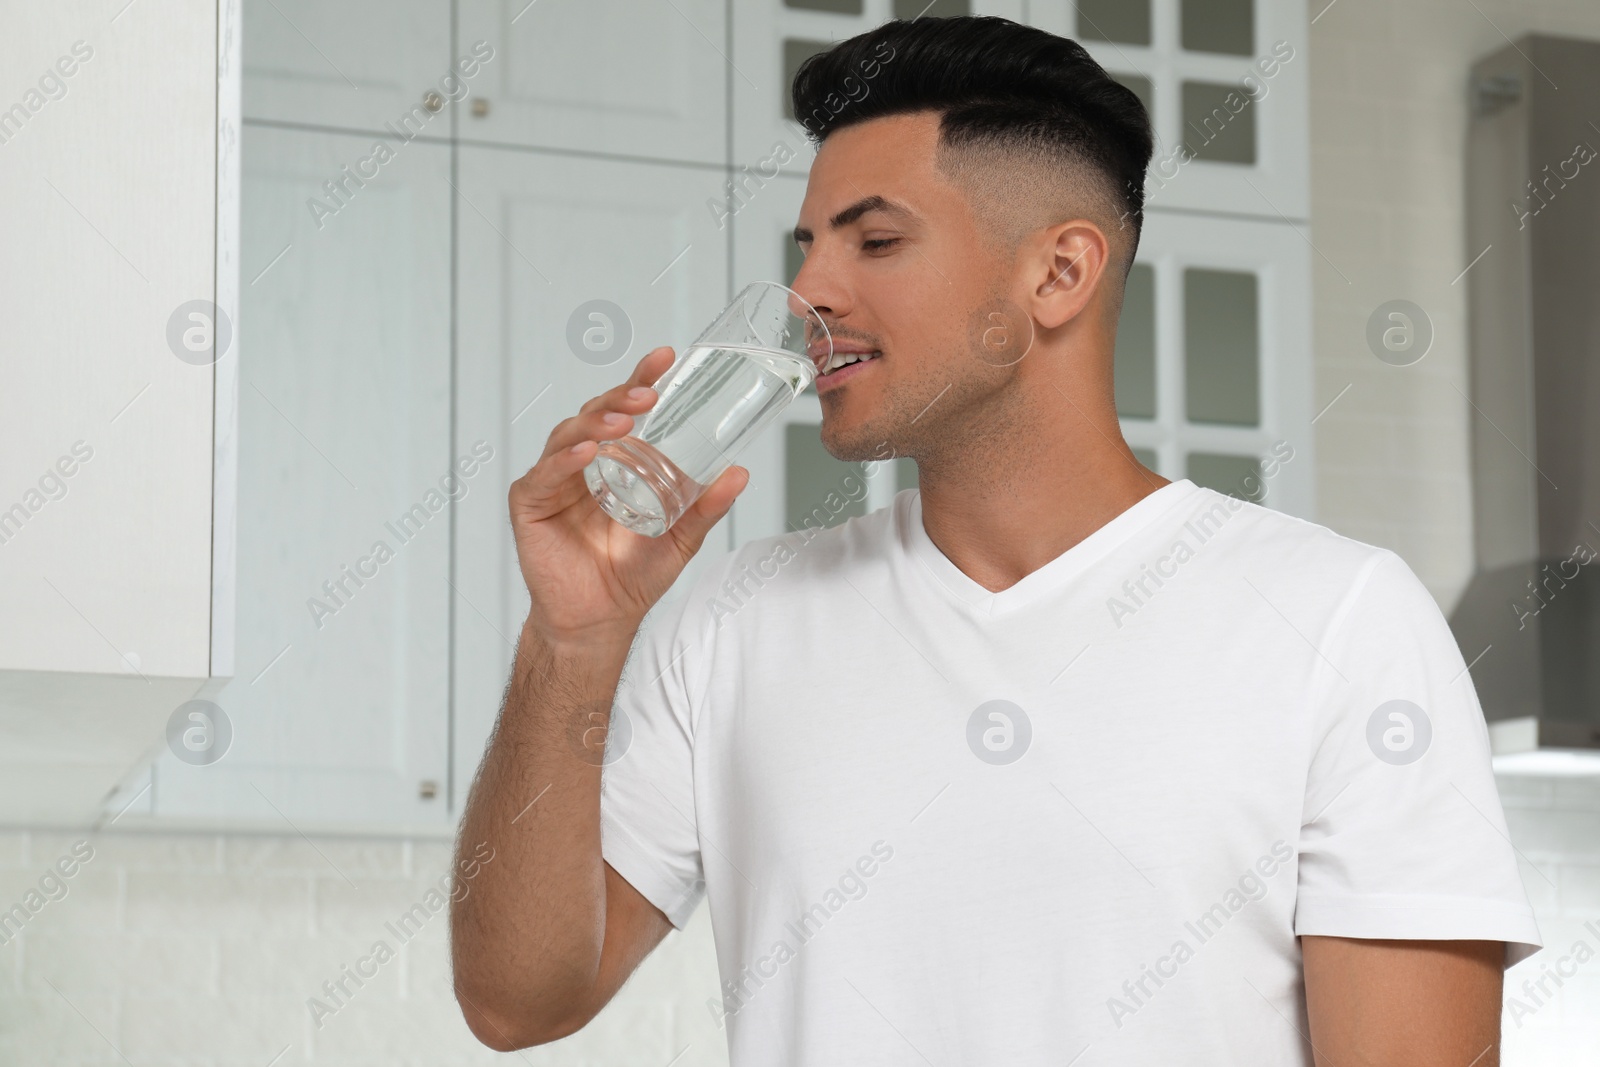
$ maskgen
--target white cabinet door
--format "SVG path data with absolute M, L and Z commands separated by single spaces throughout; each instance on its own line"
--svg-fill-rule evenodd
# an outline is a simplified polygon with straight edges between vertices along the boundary
M 450 3 L 446 0 L 244 0 L 244 117 L 377 131 L 410 115 L 410 131 L 448 137 L 448 116 L 427 111 L 423 97 L 431 90 L 439 94 L 443 105 L 462 94 L 441 83 L 458 57 L 450 55 Z
M 448 634 L 451 471 L 449 294 L 450 224 L 449 148 L 420 142 L 407 145 L 333 215 L 314 218 L 308 207 L 329 175 L 367 150 L 366 138 L 256 127 L 245 139 L 238 480 L 237 676 L 215 699 L 231 724 L 232 742 L 220 762 L 192 767 L 164 751 L 155 771 L 154 808 L 158 815 L 284 824 L 444 825 L 446 819 Z M 493 462 L 460 485 L 492 495 L 498 472 Z
M 150 5 L 127 17 L 107 5 L 5 3 L 0 62 L 10 87 L 0 117 L 0 294 L 0 773 L 0 819 L 11 825 L 84 829 L 112 785 L 157 743 L 173 707 L 232 670 L 232 491 L 238 232 L 237 186 L 239 17 L 236 1 Z
M 458 510 L 455 589 L 456 803 L 462 802 L 503 696 L 515 641 L 529 608 L 506 518 L 506 488 L 539 459 L 551 429 L 592 397 L 622 382 L 650 349 L 670 344 L 679 355 L 728 301 L 728 236 L 706 201 L 721 202 L 722 170 L 471 147 L 461 149 L 458 182 L 458 448 L 479 439 L 491 442 L 498 459 Z M 663 603 L 676 597 L 699 570 L 727 548 L 726 534 L 717 528 Z
M 210 673 L 213 554 L 215 432 L 225 435 L 227 414 L 213 408 L 227 375 L 212 304 L 233 305 L 217 292 L 218 231 L 230 238 L 227 216 L 219 217 L 217 89 L 215 8 L 159 12 L 143 23 L 90 24 L 88 14 L 64 5 L 5 5 L 0 62 L 12 85 L 0 115 L 0 228 L 5 246 L 0 271 L 0 620 L 0 670 L 123 675 L 144 688 L 150 676 L 205 679 Z M 37 71 L 57 80 L 71 103 L 52 103 L 35 86 Z M 55 717 L 40 708 L 36 722 Z
M 1148 465 L 1170 479 L 1189 477 L 1216 490 L 1256 499 L 1278 510 L 1310 520 L 1314 504 L 1313 418 L 1310 349 L 1311 249 L 1290 225 L 1274 222 L 1153 212 L 1147 217 L 1134 271 L 1150 270 L 1148 298 L 1134 295 L 1139 285 L 1131 279 L 1118 336 L 1118 397 L 1124 438 Z M 1257 459 L 1266 463 L 1259 493 L 1244 483 Z
M 1092 4 L 1036 1 L 1030 4 L 1030 23 L 1054 33 L 1078 39 L 1102 67 L 1146 97 L 1157 142 L 1146 180 L 1147 207 L 1250 214 L 1275 220 L 1309 218 L 1309 40 L 1306 4 L 1268 0 L 1213 6 L 1195 3 L 1186 26 L 1183 0 L 1149 0 L 1149 19 L 1129 19 L 1126 13 L 1143 7 L 1134 3 L 1119 11 L 1102 0 Z
M 864 514 L 890 503 L 898 489 L 915 483 L 915 467 L 909 459 L 893 459 L 866 465 L 834 459 L 821 447 L 821 405 L 814 387 L 807 387 L 779 417 L 778 421 L 747 447 L 739 462 L 751 471 L 751 481 L 734 505 L 732 531 L 733 545 L 781 534 L 802 525 L 833 524 L 850 514 Z M 762 278 L 792 284 L 801 260 L 792 237 L 806 189 L 806 177 L 785 174 L 772 179 L 751 194 L 732 217 L 734 273 L 741 282 Z
M 751 481 L 735 503 L 730 534 L 734 545 L 784 533 L 790 525 L 790 427 L 820 428 L 821 406 L 814 388 L 808 386 L 772 425 L 750 443 L 738 461 L 750 471 Z M 762 279 L 791 284 L 798 267 L 798 251 L 791 237 L 806 190 L 806 177 L 784 174 L 769 180 L 757 190 L 753 186 L 743 205 L 732 217 L 734 273 L 740 281 Z M 824 485 L 845 477 L 848 467 L 840 462 L 836 478 L 822 477 Z M 810 448 L 809 455 L 815 461 L 820 453 Z M 806 501 L 806 510 L 820 501 Z M 888 480 L 874 479 L 875 486 Z M 832 467 L 824 458 L 822 466 Z
M 483 102 L 461 118 L 460 135 L 471 140 L 721 164 L 726 161 L 726 76 L 730 74 L 723 0 L 585 0 L 581 3 L 522 0 L 460 0 L 459 13 L 461 41 L 487 40 L 498 50 L 472 91 Z
M 1309 47 L 1305 6 L 1273 0 L 1230 5 L 1234 25 L 1197 7 L 1186 29 L 1181 0 L 1150 0 L 1150 18 L 1112 20 L 1069 0 L 977 0 L 971 2 L 892 0 L 818 0 L 792 6 L 782 0 L 757 0 L 734 7 L 733 169 L 805 171 L 814 155 L 800 124 L 788 113 L 792 74 L 803 58 L 893 18 L 917 13 L 999 15 L 1078 40 L 1102 66 L 1145 96 L 1158 142 L 1146 182 L 1150 206 L 1305 219 L 1308 215 Z M 894 66 L 892 56 L 884 64 L 855 71 L 856 83 L 838 86 L 840 100 L 870 96 L 875 75 Z
M 815 154 L 800 123 L 791 114 L 791 84 L 794 71 L 805 58 L 843 40 L 868 31 L 892 18 L 934 17 L 957 14 L 996 15 L 1022 21 L 1024 0 L 855 0 L 813 0 L 793 5 L 782 0 L 742 0 L 733 6 L 733 42 L 731 83 L 734 137 L 732 168 L 748 167 L 752 173 L 781 167 L 786 172 L 804 174 Z M 838 86 L 840 100 L 869 96 L 874 78 L 883 68 L 869 64 L 856 72 L 857 82 Z
M 762 279 L 791 284 L 798 259 L 792 236 L 806 188 L 806 177 L 782 174 L 749 191 L 731 219 L 734 276 L 742 281 Z M 820 404 L 813 388 L 808 387 L 769 427 L 747 445 L 738 462 L 750 471 L 750 481 L 737 500 L 731 513 L 730 538 L 735 546 L 784 532 L 786 508 L 785 449 L 789 423 L 820 423 Z

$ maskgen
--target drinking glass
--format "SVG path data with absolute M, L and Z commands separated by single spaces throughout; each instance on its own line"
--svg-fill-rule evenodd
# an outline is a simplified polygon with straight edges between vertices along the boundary
M 833 356 L 832 337 L 815 309 L 794 291 L 776 282 L 757 281 L 744 288 L 710 326 L 683 351 L 655 385 L 659 398 L 632 435 L 602 442 L 594 459 L 584 468 L 585 483 L 601 508 L 617 522 L 641 535 L 662 536 L 733 461 L 734 457 L 810 384 Z

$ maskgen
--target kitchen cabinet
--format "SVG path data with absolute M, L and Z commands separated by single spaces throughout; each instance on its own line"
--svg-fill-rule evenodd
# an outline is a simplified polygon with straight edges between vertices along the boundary
M 1309 215 L 1309 28 L 1305 6 L 1261 0 L 1086 0 L 1046 3 L 1034 0 L 1027 21 L 1048 31 L 1077 38 L 1095 60 L 1143 98 L 1152 120 L 1157 146 L 1145 181 L 1150 209 L 1241 214 L 1305 225 Z
M 891 460 L 871 466 L 867 477 L 861 464 L 837 460 L 824 450 L 820 441 L 821 401 L 810 385 L 778 417 L 774 425 L 750 442 L 736 461 L 751 472 L 751 480 L 734 505 L 729 532 L 734 546 L 808 525 L 833 525 L 852 514 L 863 514 L 889 503 L 898 489 L 915 482 L 915 466 L 908 459 Z M 784 174 L 750 190 L 742 205 L 730 218 L 735 276 L 742 281 L 761 279 L 792 283 L 800 261 L 792 236 L 806 188 L 804 177 Z
M 119 775 L 159 740 L 170 715 L 183 701 L 213 691 L 233 670 L 233 483 L 238 265 L 239 10 L 234 0 L 187 6 L 15 5 L 0 41 L 0 67 L 14 75 L 0 122 L 0 227 L 6 233 L 4 390 L 0 390 L 0 790 L 0 820 L 10 823 L 86 825 Z
M 867 31 L 889 19 L 962 15 L 997 15 L 1026 23 L 1026 0 L 760 0 L 732 5 L 733 19 L 728 84 L 733 134 L 732 168 L 760 171 L 782 168 L 786 173 L 805 174 L 815 154 L 791 106 L 790 87 L 794 72 L 805 59 L 839 41 Z M 856 72 L 858 82 L 839 85 L 840 99 L 863 99 L 873 91 L 873 79 L 883 68 L 870 63 Z M 884 55 L 890 65 L 894 57 Z
M 243 226 L 247 281 L 243 297 L 238 467 L 238 552 L 237 675 L 214 700 L 231 725 L 230 751 L 217 762 L 196 764 L 163 750 L 155 764 L 151 812 L 169 821 L 221 818 L 238 822 L 445 825 L 447 813 L 450 500 L 475 491 L 495 494 L 498 465 L 450 447 L 450 148 L 420 141 L 404 145 L 331 216 L 312 211 L 326 179 L 369 149 L 370 137 L 252 126 L 244 145 Z
M 1171 478 L 1186 477 L 1216 490 L 1260 502 L 1287 513 L 1311 520 L 1314 506 L 1313 398 L 1309 352 L 1311 252 L 1291 227 L 1280 223 L 1151 211 L 1148 215 L 1124 304 L 1117 349 L 1118 408 L 1124 436 L 1143 463 Z
M 527 0 L 460 0 L 460 41 L 489 41 L 497 53 L 473 88 L 474 102 L 461 122 L 461 136 L 476 142 L 599 153 L 609 156 L 722 164 L 726 158 L 728 47 L 726 32 L 727 5 L 721 0 L 674 0 L 670 3 L 640 3 L 635 0 L 589 0 L 580 4 L 531 2 Z
M 668 344 L 679 354 L 729 300 L 728 239 L 706 202 L 721 203 L 721 170 L 464 147 L 459 160 L 458 448 L 478 438 L 490 442 L 498 458 L 494 483 L 458 502 L 455 604 L 456 797 L 463 800 L 503 694 L 516 639 L 529 608 L 507 520 L 505 488 L 539 459 L 554 424 L 577 413 L 585 401 L 623 381 L 648 350 Z M 727 548 L 725 532 L 717 528 L 676 584 L 666 603 Z
M 619 83 L 605 62 L 584 67 L 593 84 L 556 87 L 588 110 L 566 118 L 525 62 L 548 26 L 497 6 L 461 4 L 457 43 L 492 37 L 471 88 L 503 62 L 508 85 L 525 96 L 489 95 L 484 127 L 462 130 L 463 116 L 445 111 L 424 137 L 408 139 L 373 124 L 414 95 L 406 86 L 443 59 L 449 4 L 404 4 L 392 25 L 363 39 L 354 28 L 362 16 L 281 3 L 250 15 L 260 39 L 246 45 L 245 260 L 240 398 L 238 667 L 234 679 L 213 698 L 229 730 L 225 757 L 200 763 L 162 746 L 110 798 L 132 822 L 448 834 L 500 703 L 515 637 L 527 608 L 504 510 L 507 484 L 536 460 L 551 426 L 625 373 L 653 345 L 687 343 L 729 298 L 721 83 L 693 64 L 688 35 L 662 27 L 661 69 L 687 68 L 677 97 L 649 83 L 650 67 Z M 594 300 L 612 301 L 622 338 L 613 358 L 573 352 L 570 322 L 589 327 Z M 661 154 L 658 162 L 573 152 L 604 147 L 559 133 L 660 136 L 629 150 Z M 595 5 L 572 32 L 605 36 L 617 13 Z M 687 13 L 722 35 L 722 6 L 688 5 Z M 719 530 L 675 592 L 727 547 Z M 325 55 L 361 88 L 347 92 L 317 65 Z M 634 112 L 597 103 L 625 89 Z M 503 145 L 471 142 L 491 128 Z
M 385 131 L 391 126 L 407 133 L 448 139 L 449 118 L 444 113 L 462 93 L 446 81 L 452 72 L 450 4 L 437 0 L 342 0 L 336 4 L 311 0 L 244 0 L 244 115 L 251 120 L 367 131 Z

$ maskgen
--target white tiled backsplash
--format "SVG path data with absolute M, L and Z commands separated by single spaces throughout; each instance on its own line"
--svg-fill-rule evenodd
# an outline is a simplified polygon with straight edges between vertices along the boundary
M 91 837 L 38 833 L 0 833 L 0 908 L 21 900 L 80 841 L 87 840 L 93 857 L 41 893 L 48 901 L 0 951 L 0 1063 L 7 1067 L 251 1065 L 444 1065 L 500 1062 L 708 1067 L 727 1064 L 725 1040 L 704 1004 L 718 993 L 709 919 L 703 906 L 685 933 L 671 933 L 600 1017 L 585 1030 L 559 1043 L 513 1055 L 488 1051 L 468 1031 L 450 989 L 447 904 L 430 913 L 430 894 L 451 864 L 442 842 L 285 836 L 191 835 L 112 831 Z
M 68 856 L 70 875 L 40 891 L 49 900 L 0 952 L 0 1064 L 177 1067 L 201 1063 L 264 1066 L 518 1063 L 704 1067 L 727 1063 L 723 1036 L 705 1005 L 718 994 L 715 958 L 704 905 L 684 933 L 671 933 L 603 1014 L 584 1031 L 554 1045 L 511 1056 L 484 1050 L 466 1029 L 450 989 L 445 908 L 430 911 L 430 893 L 450 864 L 447 846 L 435 841 L 111 832 L 88 838 L 45 833 L 0 834 L 0 898 L 9 908 Z M 1600 779 L 1542 780 L 1502 777 L 1501 790 L 1524 875 L 1548 948 L 1507 973 L 1504 1063 L 1508 1066 L 1600 1063 Z M 85 839 L 93 858 L 78 864 L 72 846 Z M 1597 955 L 1579 964 L 1573 948 L 1581 940 Z

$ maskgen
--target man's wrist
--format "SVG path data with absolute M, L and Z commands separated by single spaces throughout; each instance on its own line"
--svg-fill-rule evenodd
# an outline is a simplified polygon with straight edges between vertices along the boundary
M 638 627 L 627 628 L 615 627 L 596 628 L 579 633 L 552 632 L 531 615 L 523 623 L 518 646 L 519 657 L 526 654 L 552 666 L 570 668 L 583 674 L 586 667 L 606 671 L 615 666 L 617 674 L 625 662 L 638 631 Z

